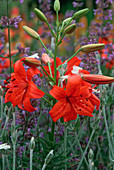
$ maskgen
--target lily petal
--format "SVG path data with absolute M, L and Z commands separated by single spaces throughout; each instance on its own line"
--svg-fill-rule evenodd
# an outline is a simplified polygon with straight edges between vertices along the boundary
M 45 93 L 39 89 L 38 88 L 32 81 L 30 81 L 28 87 L 27 94 L 30 98 L 34 99 L 37 98 L 35 99 L 43 97 Z
M 60 100 L 62 101 L 58 101 L 50 111 L 49 113 L 51 116 L 51 117 L 53 120 L 55 122 L 66 114 L 67 114 L 71 111 L 69 110 L 70 106 L 69 103 L 66 102 L 66 100 Z
M 26 81 L 26 73 L 23 65 L 21 61 L 19 60 L 15 62 L 14 67 L 15 75 L 18 79 L 22 79 Z
M 63 99 L 65 99 L 66 95 L 65 90 L 62 88 L 55 85 L 54 84 L 52 91 L 51 89 L 49 93 L 54 97 L 54 98 L 58 100 Z
M 29 112 L 32 112 L 36 110 L 31 104 L 30 99 L 26 93 L 23 100 L 24 109 Z
M 28 80 L 31 80 L 34 75 L 38 74 L 42 75 L 39 69 L 37 68 L 31 67 L 33 68 L 29 68 L 27 71 L 27 76 Z
M 69 96 L 73 94 L 73 97 L 75 95 L 79 95 L 80 91 L 79 89 L 80 89 L 81 84 L 81 80 L 82 80 L 80 76 L 78 75 L 69 75 L 68 77 L 68 81 L 66 87 L 66 94 Z

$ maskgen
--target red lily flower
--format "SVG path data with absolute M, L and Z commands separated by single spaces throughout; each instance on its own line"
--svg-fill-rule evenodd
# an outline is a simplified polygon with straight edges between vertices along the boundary
M 63 117 L 65 122 L 72 120 L 74 120 L 77 118 L 77 114 L 82 115 L 93 117 L 93 115 L 92 115 L 95 105 L 98 107 L 95 109 L 98 109 L 100 104 L 100 100 L 92 93 L 92 89 L 90 87 L 82 85 L 82 81 L 83 81 L 79 75 L 71 75 L 69 76 L 68 77 L 68 81 L 66 86 L 66 90 L 65 90 L 62 88 L 55 85 L 54 85 L 52 90 L 50 90 L 50 94 L 56 99 L 59 101 L 54 105 L 54 106 L 49 113 L 50 113 L 51 117 L 53 120 L 55 122 L 62 117 Z
M 13 107 L 17 105 L 21 109 L 23 109 L 27 111 L 32 112 L 36 110 L 31 104 L 30 99 L 40 98 L 44 96 L 44 92 L 38 89 L 37 87 L 31 80 L 33 76 L 39 73 L 39 70 L 36 68 L 31 68 L 26 71 L 28 72 L 25 72 L 24 66 L 20 60 L 18 60 L 14 65 L 14 73 L 11 74 L 11 79 L 10 83 L 6 86 L 8 89 L 8 90 L 5 96 L 5 103 L 10 102 L 13 104 Z

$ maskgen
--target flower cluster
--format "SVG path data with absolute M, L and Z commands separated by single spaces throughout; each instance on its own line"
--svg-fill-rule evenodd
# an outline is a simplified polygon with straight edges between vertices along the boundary
M 18 16 L 10 19 L 6 17 L 8 16 L 2 16 L 0 20 L 0 27 L 3 28 L 10 26 L 15 26 L 13 27 L 18 28 L 18 24 L 21 20 L 22 22 L 22 19 L 20 15 Z
M 30 47 L 22 47 L 20 43 L 17 47 L 19 53 L 24 54 L 26 54 L 28 57 L 28 53 L 30 52 Z
M 40 98 L 44 96 L 44 92 L 38 89 L 37 87 L 31 80 L 34 75 L 39 73 L 39 70 L 36 68 L 31 68 L 26 71 L 28 72 L 25 72 L 25 70 L 21 61 L 19 60 L 15 63 L 14 68 L 15 73 L 12 73 L 11 76 L 11 81 L 7 83 L 6 88 L 8 88 L 8 90 L 5 96 L 5 102 L 12 102 L 13 106 L 19 105 L 18 106 L 19 108 L 24 109 L 30 112 L 35 111 L 35 108 L 33 108 L 30 102 L 31 97 L 32 99 L 36 98 Z

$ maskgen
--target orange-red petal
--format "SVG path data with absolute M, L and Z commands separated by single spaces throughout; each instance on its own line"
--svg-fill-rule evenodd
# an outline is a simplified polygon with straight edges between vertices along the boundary
M 27 71 L 27 76 L 28 80 L 31 80 L 34 75 L 39 74 L 41 75 L 41 73 L 39 69 L 37 68 L 31 67 L 33 68 L 29 68 Z
M 80 89 L 81 84 L 81 80 L 82 80 L 80 76 L 78 75 L 69 75 L 68 77 L 68 81 L 66 87 L 66 92 L 67 96 L 74 95 L 72 96 L 79 95 L 80 91 L 79 89 Z
M 26 81 L 26 73 L 23 65 L 21 61 L 19 60 L 15 62 L 14 67 L 15 76 L 19 79 L 22 79 Z
M 54 84 L 52 91 L 51 89 L 49 93 L 54 97 L 54 98 L 58 100 L 65 99 L 66 95 L 65 90 L 62 88 L 55 85 Z
M 29 112 L 32 112 L 36 110 L 31 104 L 30 99 L 26 93 L 23 100 L 23 105 L 25 110 Z
M 70 103 L 66 102 L 66 100 L 62 100 L 58 101 L 50 111 L 49 113 L 54 122 L 55 122 L 66 114 L 68 114 L 70 112 L 69 108 L 69 104 Z
M 43 97 L 45 93 L 39 89 L 38 88 L 31 80 L 28 85 L 28 87 L 27 92 L 26 92 L 29 97 L 33 99 L 34 99 L 37 98 L 35 99 Z

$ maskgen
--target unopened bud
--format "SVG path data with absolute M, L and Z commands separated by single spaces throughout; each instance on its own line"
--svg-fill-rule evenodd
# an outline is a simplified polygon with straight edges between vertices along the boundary
M 72 21 L 72 17 L 70 17 L 68 18 L 63 21 L 63 25 L 67 25 L 68 23 L 71 24 L 73 20 Z
M 106 45 L 102 43 L 99 43 L 95 44 L 88 44 L 81 47 L 80 49 L 82 52 L 86 52 L 87 53 L 97 51 L 103 49 L 105 46 Z
M 27 26 L 23 26 L 24 31 L 30 36 L 35 39 L 39 39 L 39 37 L 40 37 L 38 33 L 29 27 Z
M 92 84 L 108 84 L 114 82 L 114 77 L 105 76 L 103 75 L 89 74 L 82 74 L 81 76 L 83 80 L 88 82 Z
M 72 18 L 75 19 L 81 18 L 83 16 L 87 13 L 88 13 L 89 9 L 87 8 L 84 9 L 79 11 L 74 14 Z
M 54 9 L 55 11 L 59 11 L 60 9 L 60 4 L 59 0 L 55 0 L 54 5 Z
M 46 65 L 48 65 L 48 63 L 52 63 L 54 60 L 49 57 L 46 53 L 43 53 L 41 58 L 43 63 Z
M 71 24 L 73 25 L 69 25 L 69 26 L 65 28 L 64 33 L 65 34 L 70 34 L 75 31 L 76 27 L 76 24 Z
M 88 155 L 88 159 L 92 160 L 94 155 L 93 150 L 90 148 Z
M 20 60 L 23 61 L 25 65 L 29 66 L 30 67 L 38 67 L 42 64 L 41 63 L 38 59 L 29 57 L 25 57 Z
M 35 8 L 34 11 L 34 12 L 39 19 L 40 20 L 44 22 L 47 22 L 47 18 L 46 17 L 39 9 Z
M 35 144 L 34 137 L 32 137 L 29 145 L 30 149 L 34 149 L 35 148 Z

